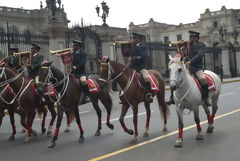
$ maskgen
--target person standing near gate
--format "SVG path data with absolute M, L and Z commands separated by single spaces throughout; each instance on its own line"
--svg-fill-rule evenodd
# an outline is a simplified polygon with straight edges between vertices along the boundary
M 83 50 L 83 42 L 79 40 L 73 40 L 73 55 L 72 70 L 71 72 L 75 77 L 79 78 L 83 89 L 83 91 L 85 95 L 86 96 L 89 96 L 89 93 L 88 84 L 86 80 L 87 79 L 86 74 L 85 66 L 86 62 L 86 54 Z M 85 97 L 87 100 L 84 101 L 88 101 L 88 98 L 88 97 Z
M 128 60 L 130 61 L 130 68 L 132 68 L 138 72 L 140 72 L 144 80 L 144 87 L 146 91 L 146 101 L 150 102 L 151 103 L 153 102 L 153 98 L 151 92 L 151 86 L 150 81 L 148 77 L 147 62 L 147 48 L 145 44 L 142 41 L 144 37 L 145 36 L 137 33 L 132 33 L 132 37 L 133 41 L 131 49 L 131 55 Z

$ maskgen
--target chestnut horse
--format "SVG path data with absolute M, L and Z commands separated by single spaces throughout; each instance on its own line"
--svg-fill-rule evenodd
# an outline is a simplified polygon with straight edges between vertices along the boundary
M 150 117 L 151 113 L 150 108 L 150 104 L 145 99 L 145 91 L 139 86 L 137 81 L 134 75 L 136 71 L 114 61 L 105 62 L 100 60 L 100 77 L 101 85 L 108 84 L 110 80 L 116 80 L 120 86 L 122 90 L 119 97 L 122 102 L 122 108 L 121 115 L 119 120 L 124 131 L 131 135 L 135 134 L 132 142 L 133 143 L 137 142 L 138 130 L 137 126 L 138 118 L 138 106 L 140 102 L 144 102 L 145 107 L 147 116 L 145 130 L 143 137 L 148 136 Z M 164 123 L 163 131 L 167 130 L 166 123 L 167 125 L 167 116 L 169 112 L 168 107 L 165 102 L 165 83 L 160 73 L 155 70 L 149 70 L 149 74 L 153 77 L 157 84 L 160 90 L 157 93 L 153 92 L 153 96 L 157 96 L 161 116 L 163 113 Z M 132 107 L 133 111 L 134 132 L 130 129 L 127 128 L 124 122 L 124 118 L 130 106 Z
M 40 68 L 38 76 L 39 76 L 37 86 L 38 86 L 44 89 L 47 85 L 51 82 L 55 88 L 58 95 L 60 95 L 57 101 L 58 102 L 60 102 L 60 107 L 58 108 L 57 121 L 55 132 L 53 139 L 50 143 L 48 147 L 51 148 L 55 146 L 62 120 L 64 111 L 70 112 L 74 112 L 75 116 L 80 132 L 79 142 L 85 141 L 84 140 L 83 134 L 84 132 L 81 124 L 78 106 L 82 92 L 82 87 L 74 80 L 73 76 L 69 75 L 66 75 L 60 71 L 60 70 L 50 64 L 52 64 L 52 62 L 47 62 L 43 64 L 42 64 L 41 68 Z M 98 100 L 100 100 L 105 107 L 107 111 L 107 118 L 106 125 L 111 129 L 115 128 L 114 127 L 110 122 L 110 117 L 112 106 L 112 100 L 109 94 L 107 89 L 100 89 L 100 91 L 96 93 L 90 93 L 90 101 L 92 102 L 94 109 L 95 109 L 98 116 L 98 128 L 95 134 L 96 135 L 100 135 L 101 125 L 101 111 L 98 104 Z

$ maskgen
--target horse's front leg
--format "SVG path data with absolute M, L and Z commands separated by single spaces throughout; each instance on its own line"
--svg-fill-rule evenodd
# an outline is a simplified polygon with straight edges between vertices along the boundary
M 129 108 L 129 105 L 125 104 L 123 104 L 122 107 L 121 114 L 119 120 L 121 125 L 125 132 L 129 133 L 127 134 L 133 135 L 133 130 L 132 129 L 128 129 L 125 124 L 124 122 L 124 118 Z
M 175 143 L 175 147 L 182 147 L 183 139 L 183 135 L 182 137 L 183 131 L 183 126 L 184 128 L 183 119 L 183 109 L 180 108 L 182 107 L 179 107 L 176 109 L 178 118 L 179 132 L 178 137 Z
M 196 140 L 203 140 L 203 136 L 201 132 L 202 130 L 201 129 L 199 115 L 199 111 L 198 107 L 194 109 L 196 110 L 192 112 L 194 112 L 194 118 L 197 128 L 198 133 L 196 137 Z
M 0 126 L 1 128 L 3 118 L 4 116 L 4 110 L 1 106 L 0 109 Z
M 50 122 L 49 125 L 47 133 L 47 137 L 48 136 L 52 133 L 52 127 L 54 122 L 56 118 L 56 112 L 54 108 L 54 102 L 53 104 L 52 102 L 48 104 L 48 108 L 50 112 L 52 117 Z
M 16 129 L 14 115 L 14 110 L 11 108 L 8 109 L 11 125 L 12 127 L 12 134 L 9 138 L 10 142 L 11 141 L 15 140 Z
M 57 111 L 58 115 L 57 118 L 57 122 L 55 131 L 53 139 L 49 144 L 48 147 L 51 148 L 55 146 L 57 144 L 55 143 L 58 138 L 58 135 L 62 120 L 63 116 L 63 108 L 59 107 Z
M 133 106 L 133 116 L 134 130 L 134 136 L 131 142 L 134 143 L 138 142 L 137 141 L 138 131 L 138 126 L 137 128 L 138 122 L 138 106 Z
M 151 113 L 150 107 L 150 103 L 146 102 L 144 102 L 145 107 L 146 111 L 146 116 L 147 114 L 146 120 L 145 131 L 143 135 L 143 137 L 147 137 L 148 135 L 150 121 Z
M 42 133 L 45 133 L 46 131 L 45 125 L 47 113 L 47 109 L 44 108 L 46 107 L 41 107 L 43 112 L 43 117 L 41 127 Z

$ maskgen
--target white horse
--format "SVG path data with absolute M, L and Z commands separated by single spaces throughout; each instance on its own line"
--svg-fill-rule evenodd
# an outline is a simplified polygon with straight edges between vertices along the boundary
M 175 144 L 175 147 L 182 147 L 182 143 L 183 141 L 182 137 L 183 129 L 183 110 L 187 108 L 188 109 L 194 113 L 194 119 L 197 126 L 198 133 L 196 137 L 196 140 L 202 140 L 203 136 L 201 132 L 201 129 L 199 115 L 199 105 L 202 105 L 207 115 L 208 123 L 208 127 L 207 131 L 208 133 L 212 133 L 214 128 L 213 125 L 214 117 L 216 113 L 218 108 L 217 104 L 221 89 L 221 81 L 219 77 L 214 73 L 210 71 L 206 70 L 204 72 L 211 76 L 214 80 L 215 81 L 216 89 L 215 91 L 209 92 L 209 96 L 212 100 L 212 113 L 210 116 L 210 111 L 201 98 L 202 98 L 201 93 L 195 81 L 186 68 L 186 67 L 182 60 L 182 56 L 180 59 L 179 57 L 173 58 L 170 56 L 169 68 L 170 70 L 170 86 L 171 90 L 174 90 L 174 100 L 176 104 L 176 111 L 178 116 L 179 126 L 179 134 Z

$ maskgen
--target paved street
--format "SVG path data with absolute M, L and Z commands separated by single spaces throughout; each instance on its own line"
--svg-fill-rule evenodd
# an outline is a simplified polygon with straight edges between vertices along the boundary
M 63 121 L 56 147 L 48 150 L 47 146 L 52 137 L 48 137 L 41 133 L 40 129 L 41 123 L 38 119 L 34 122 L 33 128 L 38 130 L 38 137 L 32 137 L 30 143 L 24 143 L 25 134 L 19 133 L 21 129 L 20 124 L 16 121 L 18 131 L 15 141 L 11 142 L 7 140 L 10 135 L 11 129 L 8 116 L 4 118 L 2 127 L 0 129 L 0 155 L 1 161 L 41 161 L 45 160 L 58 161 L 84 161 L 94 159 L 98 160 L 100 156 L 106 159 L 103 160 L 126 161 L 160 161 L 182 161 L 201 161 L 205 160 L 218 161 L 234 161 L 239 160 L 240 154 L 240 143 L 239 136 L 240 130 L 239 126 L 240 118 L 240 111 L 235 111 L 240 109 L 240 101 L 239 97 L 240 89 L 240 82 L 231 83 L 223 84 L 221 95 L 219 101 L 219 109 L 217 113 L 218 118 L 216 119 L 214 133 L 212 134 L 207 134 L 206 131 L 207 124 L 203 124 L 202 128 L 204 136 L 204 140 L 196 142 L 195 138 L 197 131 L 195 127 L 184 131 L 184 144 L 182 148 L 178 149 L 174 148 L 174 144 L 177 137 L 176 131 L 178 128 L 177 123 L 177 119 L 174 106 L 169 107 L 171 112 L 168 124 L 168 132 L 162 132 L 162 122 L 156 99 L 152 105 L 152 115 L 150 123 L 149 137 L 145 138 L 142 137 L 144 130 L 146 114 L 142 103 L 139 107 L 139 125 L 138 123 L 139 132 L 138 144 L 134 145 L 130 143 L 132 136 L 125 133 L 120 126 L 118 119 L 120 112 L 120 106 L 118 103 L 117 94 L 113 95 L 114 103 L 114 108 L 112 112 L 111 118 L 115 128 L 113 131 L 107 128 L 103 122 L 101 136 L 98 137 L 94 136 L 97 125 L 97 117 L 90 103 L 80 107 L 82 124 L 85 131 L 85 142 L 81 143 L 77 142 L 79 135 L 79 131 L 74 121 L 72 124 L 70 133 L 63 132 L 66 126 L 66 117 Z M 186 128 L 194 124 L 193 114 L 186 110 L 184 117 L 184 122 Z M 133 128 L 132 117 L 132 110 L 130 109 L 125 120 L 128 127 Z M 205 113 L 200 108 L 201 118 L 201 122 L 206 120 Z M 104 122 L 106 118 L 106 112 L 101 104 Z M 166 91 L 166 98 L 169 98 L 169 91 Z M 48 118 L 47 124 L 50 122 Z M 224 116 L 226 113 L 229 115 Z

